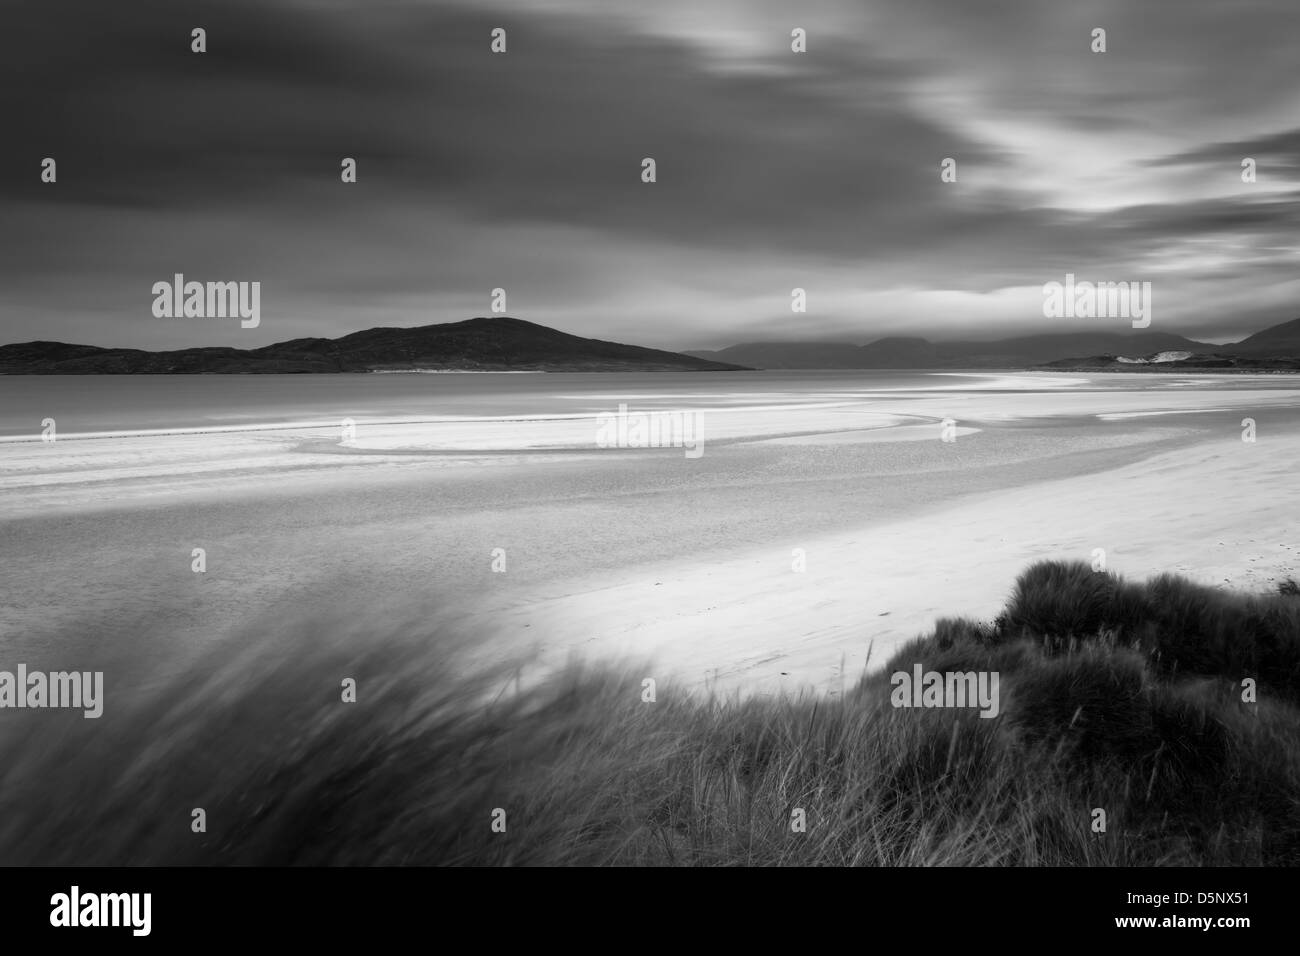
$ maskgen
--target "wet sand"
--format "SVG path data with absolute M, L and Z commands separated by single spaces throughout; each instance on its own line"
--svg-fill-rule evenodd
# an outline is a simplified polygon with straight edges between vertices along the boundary
M 593 407 L 698 411 L 704 454 L 692 460 L 679 448 L 597 448 L 593 409 L 527 407 L 508 415 L 357 415 L 355 435 L 343 441 L 340 421 L 310 420 L 136 430 L 145 433 L 0 440 L 0 513 L 5 596 L 0 605 L 0 651 L 7 660 L 68 666 L 106 644 L 130 650 L 145 681 L 174 653 L 214 646 L 242 626 L 275 641 L 277 620 L 335 603 L 375 617 L 448 617 L 475 642 L 477 659 L 500 661 L 537 653 L 536 671 L 574 656 L 648 660 L 649 675 L 755 694 L 810 687 L 833 693 L 942 616 L 992 616 L 1018 572 L 1034 558 L 1091 558 L 1104 548 L 1108 566 L 1134 578 L 1168 570 L 1224 586 L 1263 588 L 1295 572 L 1300 490 L 1300 389 L 1284 376 L 1194 378 L 1153 384 L 1144 376 L 1002 376 L 936 376 L 924 390 L 816 383 L 799 392 L 764 390 L 761 375 L 732 380 L 729 393 L 638 388 L 583 396 Z M 1244 417 L 1257 421 L 1257 441 L 1241 441 Z M 206 551 L 206 572 L 191 570 L 195 547 Z M 944 418 L 953 419 L 952 441 L 941 440 Z

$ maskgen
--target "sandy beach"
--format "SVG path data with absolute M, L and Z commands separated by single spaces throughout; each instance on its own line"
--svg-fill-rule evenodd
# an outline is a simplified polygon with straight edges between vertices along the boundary
M 833 694 L 943 616 L 991 617 L 1019 571 L 1038 557 L 1092 560 L 1102 548 L 1107 567 L 1135 578 L 1172 570 L 1215 585 L 1261 590 L 1296 572 L 1300 389 L 1286 376 L 1006 375 L 935 375 L 922 387 L 874 388 L 868 376 L 773 389 L 757 374 L 712 387 L 627 388 L 612 377 L 548 407 L 481 415 L 357 414 L 346 436 L 340 420 L 312 414 L 292 420 L 62 433 L 54 443 L 10 432 L 0 444 L 5 593 L 0 628 L 9 656 L 56 663 L 108 642 L 158 663 L 249 628 L 273 641 L 278 617 L 332 604 L 395 618 L 451 620 L 475 645 L 463 666 L 528 658 L 534 674 L 571 658 L 644 661 L 650 676 L 747 694 L 813 689 Z M 600 448 L 594 442 L 596 419 L 623 404 L 635 409 L 700 416 L 703 454 L 691 460 L 680 447 Z M 1256 420 L 1256 441 L 1241 440 L 1247 417 Z M 192 570 L 195 548 L 203 548 L 206 571 Z

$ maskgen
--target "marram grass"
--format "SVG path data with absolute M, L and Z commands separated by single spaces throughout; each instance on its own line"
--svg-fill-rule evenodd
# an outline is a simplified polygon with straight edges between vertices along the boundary
M 109 707 L 99 722 L 43 712 L 0 723 L 0 864 L 393 865 L 1300 865 L 1300 599 L 1289 593 L 1239 596 L 1166 575 L 1139 585 L 1072 563 L 1047 562 L 1023 572 L 1003 613 L 992 623 L 947 618 L 841 697 L 720 698 L 659 683 L 654 704 L 641 700 L 642 669 L 568 669 L 528 685 L 504 671 L 464 679 L 447 668 L 447 635 L 431 625 L 392 626 L 387 635 L 346 618 L 267 623 L 233 660 L 211 655 Z M 908 709 L 891 707 L 889 675 L 918 663 L 928 670 L 997 670 L 1002 704 L 994 720 L 969 709 Z M 340 702 L 340 676 L 357 679 L 357 703 Z M 206 832 L 191 828 L 194 807 L 205 812 Z M 1242 701 L 1246 678 L 1256 681 L 1255 702 Z M 504 811 L 505 833 L 491 827 L 497 810 Z

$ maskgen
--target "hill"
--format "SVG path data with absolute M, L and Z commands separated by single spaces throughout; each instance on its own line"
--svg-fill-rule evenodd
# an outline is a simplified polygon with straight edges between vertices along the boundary
M 1300 371 L 1300 318 L 1262 330 L 1238 342 L 1222 345 L 1191 344 L 1195 348 L 1156 351 L 1148 354 L 1128 351 L 1121 354 L 1111 350 L 1098 350 L 1087 357 L 1064 358 L 1045 363 L 1045 367 L 1074 370 L 1170 371 L 1189 370 L 1217 371 L 1284 372 Z
M 1015 337 L 998 340 L 934 342 L 918 337 L 885 337 L 860 346 L 844 343 L 746 343 L 714 351 L 687 351 L 687 355 L 761 368 L 804 369 L 1016 368 L 1039 366 L 1071 355 L 1142 354 L 1166 351 L 1202 352 L 1213 347 L 1172 333 L 1156 332 L 1113 333 L 1065 333 Z
M 692 350 L 685 355 L 767 369 L 849 369 L 1016 368 L 1174 370 L 1180 368 L 1260 370 L 1300 370 L 1300 318 L 1261 331 L 1230 345 L 1212 345 L 1167 332 L 1143 331 L 1052 333 L 987 341 L 957 341 L 935 342 L 916 337 L 887 337 L 861 345 L 827 342 L 747 342 L 718 350 Z
M 328 373 L 425 370 L 468 371 L 730 371 L 742 368 L 729 362 L 575 336 L 541 325 L 507 317 L 482 318 L 413 328 L 374 328 L 334 339 L 310 338 L 297 339 L 250 350 L 210 347 L 160 352 L 44 342 L 30 342 L 0 347 L 0 374 L 153 374 Z
M 1265 329 L 1231 345 L 1223 346 L 1218 350 L 1234 355 L 1257 357 L 1277 357 L 1282 354 L 1290 356 L 1300 356 L 1300 318 Z

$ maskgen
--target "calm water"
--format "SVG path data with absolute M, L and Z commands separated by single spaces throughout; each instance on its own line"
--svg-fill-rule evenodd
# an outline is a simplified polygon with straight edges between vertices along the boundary
M 1070 383 L 1076 388 L 1223 388 L 1295 385 L 1291 376 L 1184 376 L 1125 374 L 1075 376 L 987 373 L 975 377 L 938 373 L 883 371 L 765 371 L 724 373 L 359 374 L 352 375 L 0 376 L 0 438 L 39 434 L 43 418 L 55 418 L 60 434 L 290 423 L 306 421 L 419 417 L 431 420 L 449 417 L 566 414 L 606 410 L 622 400 L 644 407 L 667 406 L 683 407 L 844 400 L 879 392 L 963 388 L 1005 388 L 1011 377 L 1027 392 Z
M 42 419 L 53 417 L 64 434 L 89 432 L 278 423 L 342 418 L 497 416 L 576 413 L 607 408 L 612 400 L 633 400 L 643 403 L 769 400 L 782 391 L 818 393 L 821 389 L 922 387 L 926 376 L 913 373 L 762 373 L 625 373 L 447 374 L 63 376 L 0 376 L 0 437 L 39 433 Z

